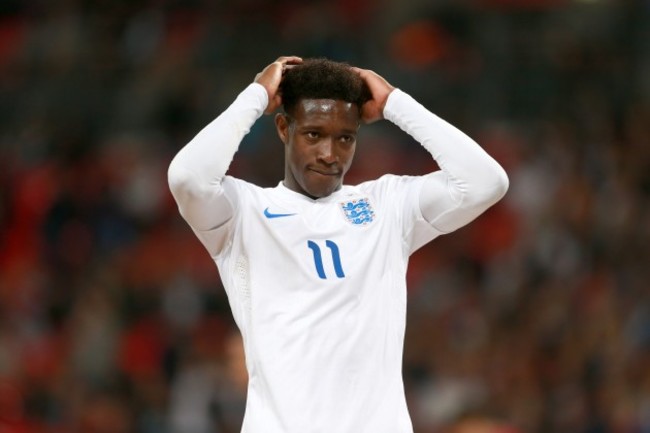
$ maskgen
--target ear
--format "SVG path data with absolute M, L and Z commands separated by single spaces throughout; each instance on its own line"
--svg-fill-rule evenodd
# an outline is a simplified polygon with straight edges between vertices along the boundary
M 289 121 L 285 115 L 281 113 L 277 113 L 275 117 L 275 122 L 276 128 L 278 135 L 282 141 L 285 145 L 288 143 L 289 131 Z

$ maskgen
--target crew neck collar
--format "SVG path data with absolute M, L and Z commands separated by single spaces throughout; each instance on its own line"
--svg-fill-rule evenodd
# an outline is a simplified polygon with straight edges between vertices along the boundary
M 294 191 L 290 189 L 284 185 L 283 181 L 281 181 L 277 184 L 276 190 L 285 196 L 300 200 L 309 203 L 325 203 L 337 200 L 344 196 L 349 195 L 349 186 L 343 184 L 340 188 L 329 195 L 324 197 L 313 199 L 301 193 Z

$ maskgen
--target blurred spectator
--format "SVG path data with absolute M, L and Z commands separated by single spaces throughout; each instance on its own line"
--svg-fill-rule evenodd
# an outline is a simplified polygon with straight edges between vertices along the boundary
M 512 184 L 507 198 L 473 224 L 424 248 L 411 259 L 409 314 L 404 364 L 407 394 L 417 433 L 650 433 L 650 87 L 650 6 L 642 0 L 409 2 L 253 0 L 239 2 L 173 1 L 89 2 L 74 0 L 56 3 L 7 1 L 0 5 L 0 433 L 236 433 L 240 428 L 245 402 L 246 379 L 242 347 L 216 269 L 174 210 L 165 182 L 165 170 L 172 155 L 251 81 L 257 67 L 282 54 L 326 56 L 375 69 L 408 91 L 422 96 L 426 106 L 474 136 L 508 171 Z M 388 172 L 418 174 L 430 169 L 421 149 L 387 125 L 377 124 L 362 135 L 357 161 L 347 180 L 356 182 Z M 280 143 L 265 140 L 273 122 L 262 118 L 247 137 L 231 168 L 240 176 L 269 186 L 277 183 L 282 169 Z

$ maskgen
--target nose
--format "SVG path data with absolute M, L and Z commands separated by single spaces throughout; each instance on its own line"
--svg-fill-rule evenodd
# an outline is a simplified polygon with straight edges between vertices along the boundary
M 335 163 L 338 159 L 338 155 L 336 154 L 334 141 L 330 138 L 322 140 L 319 144 L 317 156 L 319 160 L 326 164 L 330 165 Z

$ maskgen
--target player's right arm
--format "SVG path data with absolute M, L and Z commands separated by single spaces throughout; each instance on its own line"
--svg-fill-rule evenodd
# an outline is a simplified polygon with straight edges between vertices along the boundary
M 300 58 L 288 56 L 280 58 L 268 66 L 255 77 L 255 81 L 248 86 L 226 110 L 197 134 L 173 159 L 168 170 L 168 181 L 172 194 L 178 205 L 181 214 L 194 230 L 205 231 L 215 229 L 228 221 L 233 215 L 232 199 L 223 188 L 223 179 L 239 145 L 254 123 L 264 112 L 271 113 L 282 103 L 277 90 L 285 67 L 301 62 Z

